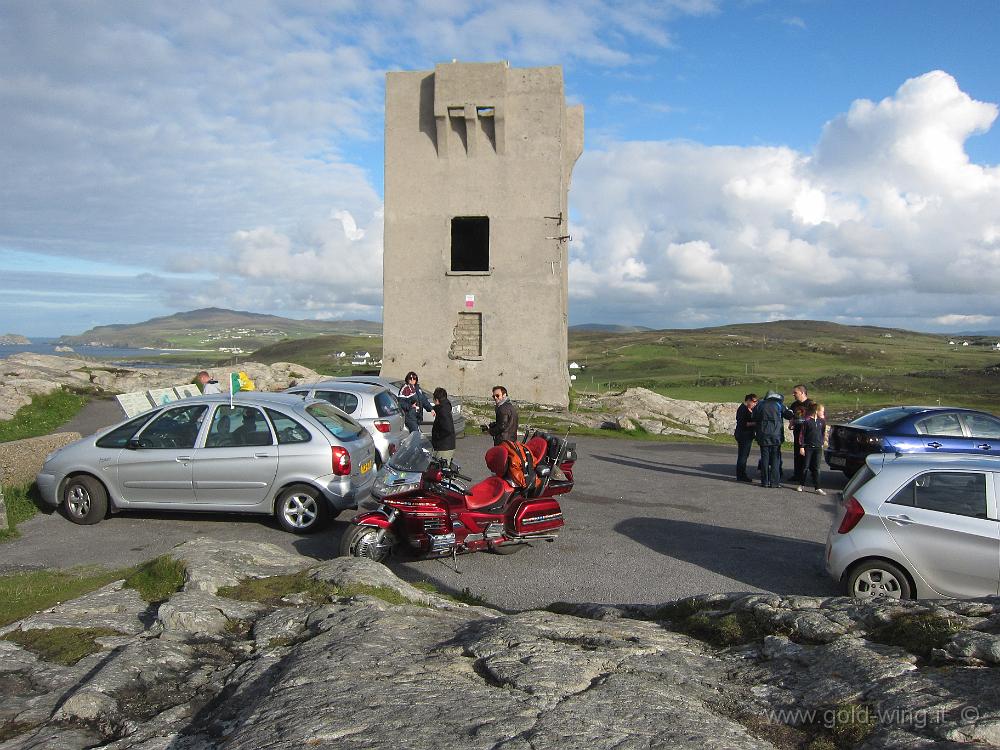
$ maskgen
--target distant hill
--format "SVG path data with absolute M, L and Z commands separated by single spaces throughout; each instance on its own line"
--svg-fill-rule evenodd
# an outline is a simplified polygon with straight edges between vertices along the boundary
M 228 347 L 249 351 L 280 340 L 335 333 L 353 335 L 381 336 L 381 323 L 363 320 L 337 321 L 297 320 L 271 315 L 217 308 L 205 308 L 151 319 L 141 323 L 98 326 L 76 336 L 62 336 L 59 344 L 77 346 L 97 343 L 108 346 L 213 349 Z
M 569 332 L 597 332 L 620 333 L 633 333 L 654 330 L 643 326 L 632 326 L 612 324 L 587 323 L 569 326 Z

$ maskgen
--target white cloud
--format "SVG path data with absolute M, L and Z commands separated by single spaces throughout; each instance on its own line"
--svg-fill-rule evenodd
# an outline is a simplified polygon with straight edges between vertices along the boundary
M 570 300 L 587 299 L 587 319 L 630 315 L 627 321 L 665 327 L 686 320 L 704 324 L 783 317 L 854 320 L 875 318 L 920 328 L 939 323 L 939 313 L 960 307 L 1000 317 L 1000 304 L 993 293 L 1000 283 L 1000 168 L 971 163 L 963 147 L 966 139 L 989 128 L 997 116 L 997 105 L 971 100 L 948 74 L 937 71 L 904 82 L 895 94 L 878 103 L 860 101 L 826 125 L 814 155 L 782 147 L 723 147 L 676 141 L 612 143 L 600 150 L 585 151 L 574 172 L 571 203 L 582 227 L 572 229 L 586 241 L 571 245 Z M 645 269 L 639 289 L 620 282 L 625 259 Z M 603 296 L 595 303 L 595 280 L 606 279 Z
M 934 319 L 934 322 L 942 326 L 949 327 L 964 326 L 983 325 L 991 323 L 994 317 L 986 315 L 973 315 L 949 314 L 940 316 Z

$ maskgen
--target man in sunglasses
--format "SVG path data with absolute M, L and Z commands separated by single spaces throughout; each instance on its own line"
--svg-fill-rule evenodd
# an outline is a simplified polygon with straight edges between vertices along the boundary
M 499 445 L 506 440 L 516 441 L 518 432 L 518 412 L 514 404 L 509 400 L 506 388 L 501 385 L 493 386 L 492 395 L 495 405 L 496 421 L 489 424 L 487 430 L 493 437 L 495 445 Z

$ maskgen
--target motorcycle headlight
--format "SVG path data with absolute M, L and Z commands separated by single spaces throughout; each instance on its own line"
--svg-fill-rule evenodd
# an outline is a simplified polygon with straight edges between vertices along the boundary
M 421 485 L 419 473 L 398 473 L 393 470 L 379 475 L 374 483 L 371 493 L 374 497 L 383 498 L 407 493 L 417 490 Z

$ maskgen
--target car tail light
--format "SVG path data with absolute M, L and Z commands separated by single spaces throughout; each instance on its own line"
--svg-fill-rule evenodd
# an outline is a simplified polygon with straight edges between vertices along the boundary
M 849 533 L 857 524 L 865 514 L 861 505 L 852 495 L 848 500 L 845 506 L 845 514 L 838 529 L 838 533 L 843 534 Z
M 332 471 L 334 475 L 341 476 L 348 476 L 351 472 L 351 460 L 349 452 L 344 448 L 340 446 L 331 446 L 332 458 Z
M 381 433 L 389 433 L 391 430 L 391 423 L 387 421 L 383 420 L 376 420 L 374 423 L 375 428 Z

